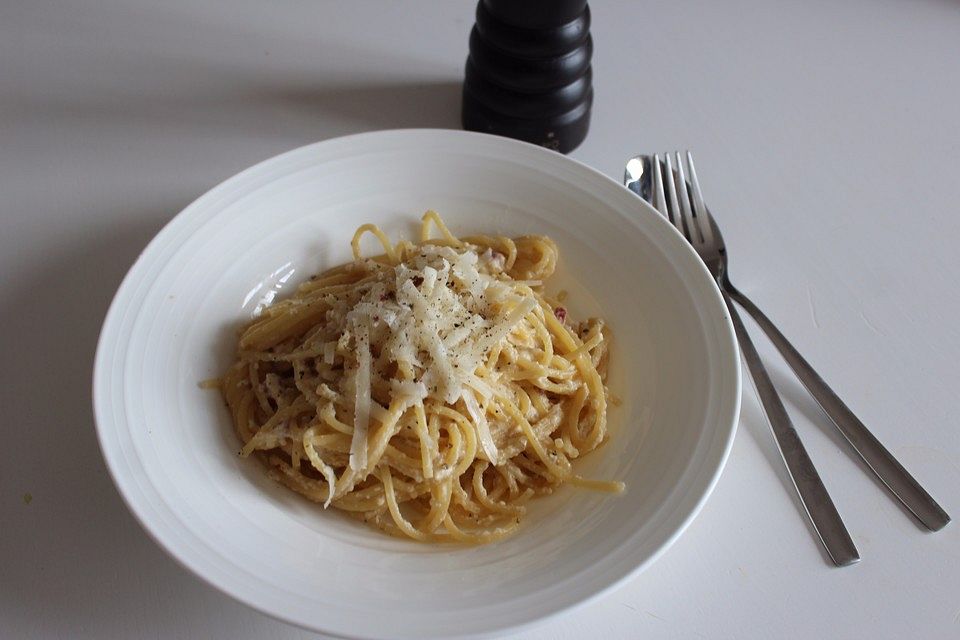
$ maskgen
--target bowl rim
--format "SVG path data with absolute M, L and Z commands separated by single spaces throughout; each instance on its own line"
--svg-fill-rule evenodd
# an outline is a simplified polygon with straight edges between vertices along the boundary
M 370 145 L 379 142 L 416 144 L 421 137 L 457 139 L 468 145 L 477 142 L 502 146 L 506 152 L 540 155 L 547 162 L 561 162 L 630 196 L 638 210 L 647 210 L 683 242 L 686 253 L 695 260 L 700 272 L 697 278 L 706 278 L 710 283 L 711 300 L 705 302 L 719 312 L 719 323 L 714 327 L 725 379 L 729 381 L 727 392 L 718 402 L 715 437 L 706 453 L 704 468 L 711 469 L 709 477 L 701 479 L 702 471 L 695 477 L 701 484 L 695 488 L 699 495 L 686 514 L 655 551 L 590 593 L 522 622 L 491 623 L 483 632 L 470 632 L 459 637 L 486 637 L 494 633 L 518 632 L 596 601 L 636 576 L 658 559 L 670 548 L 700 512 L 716 486 L 729 458 L 738 424 L 742 385 L 739 349 L 732 323 L 720 290 L 704 264 L 683 237 L 647 203 L 615 180 L 581 161 L 532 144 L 489 134 L 448 129 L 423 128 L 378 130 L 336 137 L 304 145 L 263 160 L 227 178 L 197 198 L 169 220 L 138 255 L 121 282 L 106 312 L 97 343 L 92 380 L 92 404 L 98 443 L 112 481 L 127 507 L 150 538 L 179 564 L 208 585 L 259 612 L 296 626 L 336 637 L 361 640 L 387 636 L 375 635 L 354 635 L 303 620 L 288 611 L 279 611 L 260 602 L 236 585 L 217 580 L 216 570 L 197 566 L 174 544 L 169 533 L 156 525 L 150 496 L 135 487 L 121 464 L 121 452 L 114 450 L 109 440 L 109 409 L 114 401 L 108 385 L 110 358 L 117 349 L 123 349 L 115 329 L 136 284 L 143 279 L 146 261 L 158 246 L 191 216 L 202 215 L 207 206 L 235 188 L 255 186 L 251 179 L 271 172 L 274 167 L 333 145 Z

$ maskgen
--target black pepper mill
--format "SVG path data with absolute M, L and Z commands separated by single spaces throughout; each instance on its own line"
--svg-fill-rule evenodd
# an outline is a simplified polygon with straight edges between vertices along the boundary
M 463 94 L 462 122 L 465 129 L 501 135 L 534 143 L 565 153 L 573 151 L 587 135 L 593 96 L 591 62 L 590 12 L 586 0 L 479 0 L 476 12 L 476 23 L 470 35 Z

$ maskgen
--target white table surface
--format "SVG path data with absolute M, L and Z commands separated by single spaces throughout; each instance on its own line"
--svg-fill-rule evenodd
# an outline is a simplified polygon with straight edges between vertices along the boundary
M 474 0 L 416 2 L 208 1 L 38 0 L 0 3 L 0 339 L 2 366 L 3 445 L 0 449 L 0 638 L 307 638 L 315 635 L 259 615 L 200 582 L 161 552 L 128 514 L 106 473 L 94 436 L 89 397 L 91 363 L 101 319 L 120 279 L 151 236 L 179 210 L 210 187 L 248 165 L 306 143 L 353 132 L 394 127 L 459 127 L 459 90 Z M 594 0 L 596 98 L 590 135 L 573 156 L 619 179 L 625 158 L 640 151 L 693 148 L 705 191 L 729 243 L 735 281 L 758 302 L 899 459 L 955 517 L 960 517 L 960 420 L 957 415 L 960 344 L 960 209 L 960 4 L 947 0 L 652 2 Z M 960 524 L 925 534 L 862 468 L 766 343 L 757 339 L 800 431 L 864 558 L 852 568 L 832 569 L 810 534 L 751 388 L 746 387 L 739 432 L 726 470 L 706 508 L 677 543 L 649 570 L 602 600 L 521 634 L 519 638 L 960 638 Z

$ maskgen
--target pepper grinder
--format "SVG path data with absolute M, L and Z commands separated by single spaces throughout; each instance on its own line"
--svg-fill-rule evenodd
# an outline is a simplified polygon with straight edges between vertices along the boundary
M 464 129 L 501 135 L 537 144 L 567 154 L 582 142 L 588 131 L 593 96 L 591 62 L 590 11 L 586 0 L 478 0 L 476 22 L 470 35 L 463 90 L 462 122 Z

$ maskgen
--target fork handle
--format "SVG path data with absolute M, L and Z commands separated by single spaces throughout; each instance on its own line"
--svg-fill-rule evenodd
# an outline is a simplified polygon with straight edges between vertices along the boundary
M 932 531 L 940 530 L 950 521 L 950 517 L 878 440 L 845 404 L 770 320 L 749 298 L 727 281 L 721 284 L 728 294 L 749 313 L 773 343 L 802 383 L 867 465 L 886 486 L 921 523 Z
M 831 559 L 838 566 L 847 566 L 860 560 L 859 553 L 817 471 L 798 435 L 747 331 L 728 293 L 722 289 L 723 296 L 731 317 L 740 347 L 780 452 L 803 505 L 823 545 Z

